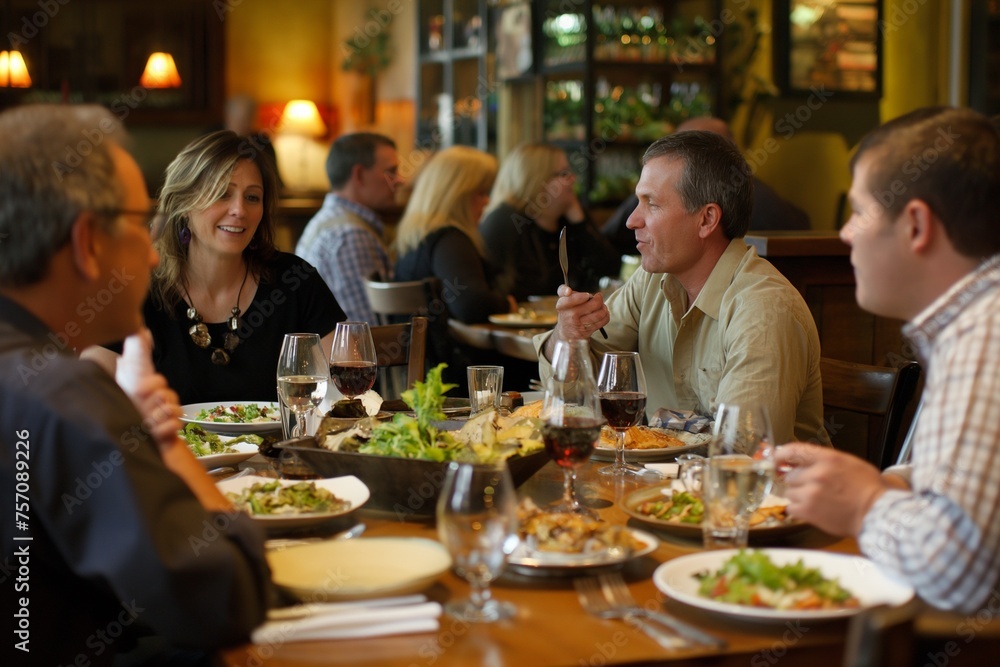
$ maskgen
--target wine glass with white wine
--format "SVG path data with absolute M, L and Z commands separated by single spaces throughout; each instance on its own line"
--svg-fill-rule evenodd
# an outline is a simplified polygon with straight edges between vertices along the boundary
M 304 333 L 285 334 L 280 354 L 277 370 L 277 385 L 279 398 L 294 414 L 296 420 L 292 437 L 306 436 L 306 422 L 308 413 L 316 408 L 325 398 L 329 382 L 329 368 L 318 334 Z

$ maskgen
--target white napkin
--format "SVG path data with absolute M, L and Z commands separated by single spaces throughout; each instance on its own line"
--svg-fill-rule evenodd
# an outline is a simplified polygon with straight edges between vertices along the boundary
M 254 630 L 251 637 L 253 642 L 259 644 L 272 644 L 297 641 L 356 638 L 435 631 L 440 627 L 438 619 L 443 611 L 437 602 L 426 602 L 425 596 L 409 596 L 404 598 L 338 603 L 312 604 L 275 610 L 269 613 L 269 621 Z
M 676 463 L 646 463 L 644 467 L 655 471 L 668 478 L 676 478 L 679 473 L 679 465 Z
M 122 353 L 117 362 L 115 377 L 116 381 L 125 393 L 132 396 L 142 380 L 155 372 L 151 357 L 152 336 L 149 330 L 144 328 L 139 332 L 126 338 L 123 344 Z

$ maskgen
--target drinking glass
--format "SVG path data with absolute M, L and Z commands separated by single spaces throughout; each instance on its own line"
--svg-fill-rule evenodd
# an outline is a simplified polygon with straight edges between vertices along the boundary
M 452 601 L 445 605 L 445 611 L 458 619 L 469 622 L 490 622 L 510 617 L 516 612 L 512 604 L 493 599 L 489 586 L 503 571 L 507 558 L 518 545 L 517 530 L 516 495 L 511 477 L 505 461 L 493 466 L 453 462 L 449 464 L 436 510 L 436 515 L 439 537 L 452 556 L 456 573 L 470 583 L 471 589 L 470 599 Z
M 292 437 L 307 435 L 305 426 L 308 412 L 315 409 L 326 396 L 329 380 L 328 364 L 318 334 L 300 333 L 291 333 L 284 336 L 277 369 L 277 384 L 278 394 L 283 404 L 295 413 L 295 424 Z
M 467 370 L 469 399 L 470 405 L 470 417 L 482 412 L 498 408 L 502 390 L 504 367 L 495 365 L 484 365 L 480 366 L 469 366 Z
M 616 433 L 616 451 L 614 464 L 599 469 L 600 474 L 623 476 L 629 474 L 641 474 L 647 470 L 638 466 L 627 464 L 624 457 L 625 434 L 628 428 L 638 425 L 644 416 L 646 401 L 646 383 L 638 352 L 607 352 L 603 357 L 598 376 L 598 388 L 602 413 Z
M 746 548 L 748 539 L 749 519 L 770 491 L 774 481 L 775 467 L 774 457 L 775 445 L 768 413 L 765 407 L 721 404 L 716 417 L 712 439 L 709 444 L 709 456 L 703 472 L 702 493 L 705 510 L 703 521 L 704 544 L 706 548 Z
M 377 371 L 377 358 L 371 332 L 367 322 L 344 321 L 337 324 L 335 329 L 332 347 L 330 366 L 330 374 L 335 386 L 345 398 L 352 400 L 371 389 L 375 382 Z
M 549 455 L 564 472 L 564 491 L 562 499 L 555 507 L 555 511 L 575 513 L 596 517 L 595 513 L 579 504 L 574 491 L 575 468 L 590 457 L 598 440 L 604 420 L 592 367 L 588 342 L 584 340 L 559 341 L 555 344 L 552 361 L 552 375 L 547 385 L 541 413 L 543 442 Z

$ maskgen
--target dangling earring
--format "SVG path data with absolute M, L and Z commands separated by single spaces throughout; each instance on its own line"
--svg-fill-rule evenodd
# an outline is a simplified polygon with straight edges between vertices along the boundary
M 181 245 L 186 246 L 190 243 L 191 239 L 191 233 L 189 228 L 185 225 L 181 227 L 178 233 L 178 237 Z

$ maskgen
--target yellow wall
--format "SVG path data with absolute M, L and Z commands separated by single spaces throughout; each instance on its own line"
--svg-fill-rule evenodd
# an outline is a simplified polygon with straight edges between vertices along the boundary
M 949 0 L 883 0 L 883 94 L 881 100 L 849 100 L 836 95 L 827 100 L 811 97 L 762 97 L 756 105 L 748 103 L 734 113 L 731 121 L 734 133 L 760 177 L 785 197 L 808 212 L 815 229 L 833 229 L 838 226 L 837 209 L 840 198 L 849 186 L 848 159 L 850 151 L 861 137 L 880 123 L 920 107 L 947 102 Z M 770 35 L 765 35 L 752 64 L 752 76 L 743 94 L 751 100 L 756 92 L 766 92 L 773 80 Z M 771 0 L 749 0 L 758 10 L 761 23 L 769 28 L 773 19 Z M 748 0 L 727 0 L 725 7 L 739 17 Z

